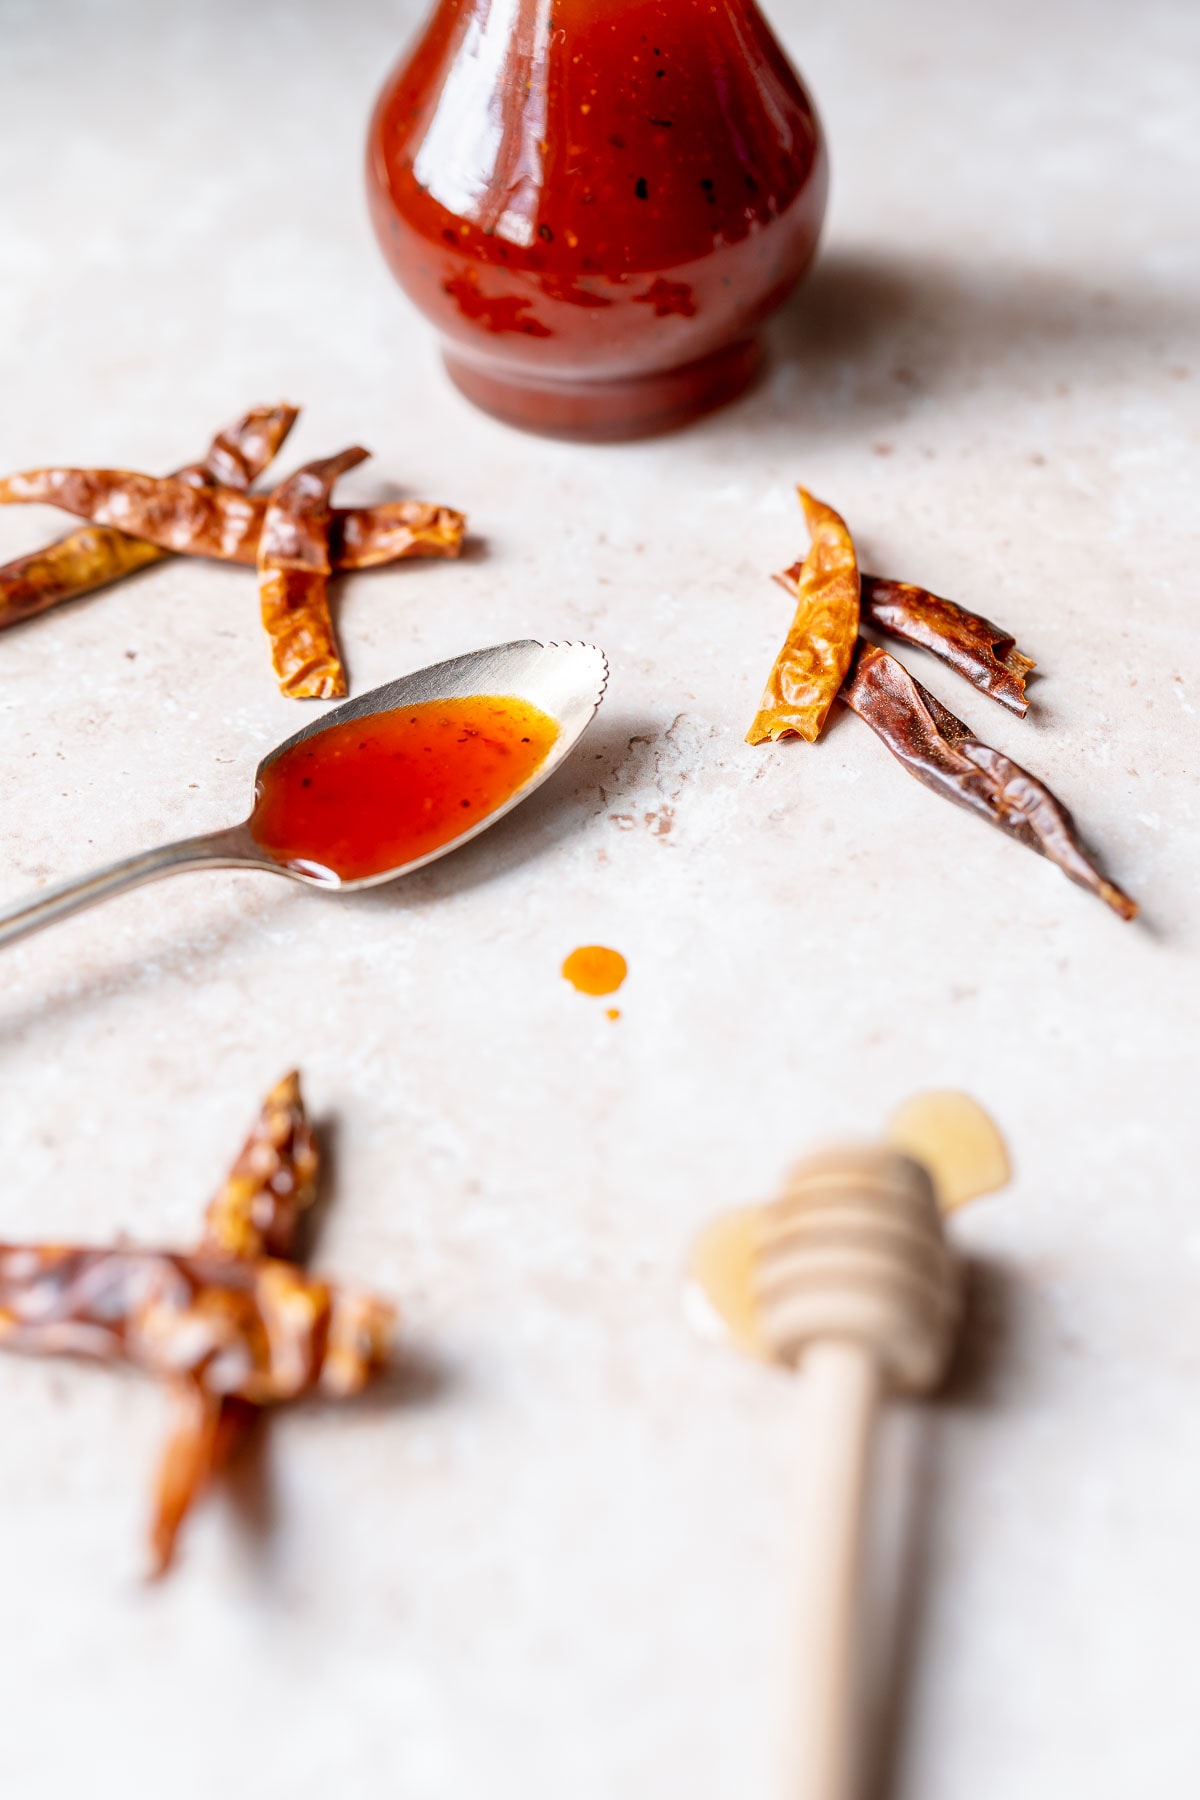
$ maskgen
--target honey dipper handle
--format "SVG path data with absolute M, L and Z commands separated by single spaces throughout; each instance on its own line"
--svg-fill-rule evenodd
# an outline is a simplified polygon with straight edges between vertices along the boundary
M 795 1800 L 853 1800 L 861 1777 L 856 1750 L 861 1739 L 857 1643 L 860 1602 L 861 1553 L 873 1426 L 880 1396 L 880 1372 L 871 1351 L 850 1340 L 824 1339 L 810 1345 L 800 1366 L 807 1424 L 805 1462 L 809 1487 L 800 1568 L 803 1595 L 798 1664 L 800 1697 L 791 1792 Z

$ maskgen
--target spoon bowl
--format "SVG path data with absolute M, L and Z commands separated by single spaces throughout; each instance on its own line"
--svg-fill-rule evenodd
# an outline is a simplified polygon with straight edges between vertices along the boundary
M 171 873 L 213 867 L 251 868 L 283 875 L 306 886 L 345 893 L 391 881 L 424 866 L 479 835 L 526 798 L 563 763 L 594 716 L 605 690 L 609 668 L 602 652 L 593 645 L 521 640 L 469 653 L 411 673 L 330 710 L 264 756 L 256 772 L 256 804 L 271 781 L 273 767 L 298 748 L 349 726 L 442 701 L 514 700 L 542 715 L 555 729 L 544 755 L 498 800 L 430 848 L 362 875 L 347 877 L 316 861 L 273 854 L 254 832 L 256 813 L 234 827 L 159 847 L 71 881 L 0 913 L 0 948 L 99 901 Z
M 261 790 L 267 771 L 286 753 L 338 726 L 437 701 L 488 695 L 513 697 L 531 704 L 557 724 L 557 737 L 530 777 L 484 815 L 430 851 L 368 876 L 347 879 L 321 866 L 284 863 L 268 855 L 268 866 L 308 885 L 349 892 L 385 883 L 421 868 L 480 834 L 534 791 L 564 761 L 595 714 L 603 696 L 608 674 L 606 658 L 595 646 L 576 643 L 542 643 L 522 640 L 460 656 L 409 674 L 336 707 L 272 750 L 257 766 L 256 791 Z

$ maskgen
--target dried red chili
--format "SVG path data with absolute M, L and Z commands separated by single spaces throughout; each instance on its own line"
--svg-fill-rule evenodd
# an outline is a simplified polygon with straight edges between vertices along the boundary
M 199 485 L 221 485 L 247 490 L 274 458 L 292 429 L 299 415 L 299 408 L 283 402 L 279 405 L 254 408 L 233 424 L 217 433 L 203 459 L 178 471 L 178 478 Z
M 342 1397 L 359 1391 L 383 1362 L 394 1309 L 375 1297 L 332 1287 L 283 1260 L 129 1248 L 109 1249 L 4 1244 L 0 1246 L 0 1347 L 27 1353 L 73 1355 L 101 1361 L 121 1361 L 160 1378 L 193 1380 L 211 1397 L 235 1397 L 260 1407 L 313 1394 Z
M 83 527 L 54 543 L 0 567 L 0 629 L 45 611 L 63 601 L 83 595 L 165 557 L 169 551 L 110 527 L 100 525 Z M 256 407 L 214 437 L 203 459 L 177 472 L 175 479 L 197 486 L 219 484 L 235 489 L 247 488 L 275 456 L 295 421 L 299 409 L 283 405 Z
M 165 1575 L 173 1561 L 179 1533 L 192 1506 L 217 1474 L 229 1464 L 260 1422 L 261 1409 L 236 1398 L 211 1396 L 195 1382 L 174 1382 L 170 1391 L 172 1422 L 156 1473 L 149 1538 L 151 1561 L 148 1573 L 153 1580 Z
M 162 559 L 170 554 L 157 546 L 103 526 L 85 526 L 58 541 L 12 561 L 0 571 L 0 630 L 38 615 L 64 601 L 84 595 Z
M 408 500 L 343 511 L 331 509 L 330 490 L 338 475 L 367 454 L 358 450 L 306 465 L 267 497 L 245 491 L 294 421 L 295 408 L 259 408 L 212 441 L 206 462 L 162 479 L 122 470 L 55 468 L 27 471 L 0 481 L 0 503 L 39 502 L 58 505 L 95 522 L 58 545 L 12 565 L 0 574 L 0 628 L 169 553 L 203 555 L 258 566 L 261 610 L 281 691 L 294 698 L 333 698 L 347 692 L 328 607 L 327 580 L 333 570 L 373 567 L 407 558 L 458 556 L 466 524 L 463 515 L 448 508 Z
M 319 1162 L 317 1144 L 305 1112 L 298 1072 L 292 1071 L 268 1094 L 257 1120 L 225 1183 L 206 1209 L 201 1252 L 251 1259 L 265 1255 L 297 1261 L 302 1220 L 315 1201 Z M 174 1389 L 175 1421 L 159 1464 L 150 1536 L 154 1574 L 162 1574 L 171 1563 L 179 1530 L 190 1508 L 216 1473 L 227 1464 L 258 1426 L 262 1409 L 234 1395 L 213 1396 L 189 1382 Z
M 1106 902 L 1124 920 L 1135 918 L 1138 905 L 1102 875 L 1081 842 L 1071 814 L 1041 781 L 1010 759 L 976 738 L 967 725 L 946 709 L 887 652 L 860 639 L 851 670 L 839 697 L 873 729 L 911 774 L 944 797 L 975 812 L 1057 865 L 1068 877 Z
M 312 1393 L 337 1398 L 358 1392 L 386 1362 L 395 1309 L 376 1297 L 342 1290 L 303 1274 L 292 1261 L 299 1224 L 316 1191 L 317 1149 L 305 1115 L 297 1076 L 289 1076 L 273 1090 L 227 1181 L 208 1209 L 201 1248 L 194 1255 L 149 1250 L 0 1245 L 0 1348 L 36 1354 L 63 1354 L 128 1363 L 171 1384 L 177 1415 L 158 1474 L 151 1539 L 156 1573 L 168 1566 L 180 1524 L 193 1500 L 265 1407 Z
M 330 557 L 335 572 L 362 570 L 414 557 L 456 557 L 460 554 L 466 521 L 462 513 L 440 505 L 400 500 L 368 507 L 332 511 L 330 527 Z
M 982 691 L 1022 717 L 1027 713 L 1025 679 L 1036 663 L 1017 649 L 1013 635 L 989 620 L 920 587 L 864 574 L 860 580 L 863 618 L 889 635 L 926 649 Z
M 122 469 L 47 468 L 21 472 L 0 481 L 0 503 L 34 503 L 51 505 L 149 541 L 165 551 L 253 563 L 266 500 L 260 496 L 257 502 L 233 487 L 196 484 L 183 477 L 154 477 Z
M 306 1114 L 298 1072 L 291 1071 L 271 1090 L 247 1139 L 222 1186 L 206 1210 L 201 1246 L 205 1251 L 247 1258 L 263 1255 L 294 1260 L 301 1220 L 314 1203 L 319 1171 L 319 1154 L 315 1136 Z
M 333 698 L 347 693 L 345 677 L 334 637 L 327 590 L 331 570 L 329 536 L 332 488 L 339 476 L 366 459 L 368 452 L 355 446 L 338 455 L 305 465 L 277 488 L 270 498 L 258 545 L 259 592 L 263 623 L 271 645 L 272 661 L 282 694 L 295 698 Z
M 799 494 L 812 541 L 806 557 L 777 578 L 799 602 L 789 633 L 770 673 L 759 709 L 745 738 L 752 745 L 794 732 L 813 742 L 819 734 L 851 661 L 859 625 L 859 576 L 853 540 L 841 516 L 800 487 Z
M 0 504 L 29 503 L 53 505 L 146 541 L 162 553 L 190 554 L 255 566 L 270 495 L 246 494 L 225 485 L 199 488 L 184 477 L 155 477 L 124 470 L 53 468 L 23 472 L 0 480 Z M 369 507 L 331 511 L 329 531 L 332 567 L 339 572 L 368 568 L 410 557 L 459 555 L 466 518 L 452 508 L 403 500 Z

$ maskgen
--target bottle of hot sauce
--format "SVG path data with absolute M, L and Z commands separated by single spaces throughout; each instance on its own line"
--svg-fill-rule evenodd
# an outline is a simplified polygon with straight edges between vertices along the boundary
M 412 300 L 439 326 L 450 376 L 472 401 L 513 425 L 592 440 L 639 436 L 670 429 L 734 397 L 750 380 L 757 360 L 756 327 L 787 294 L 812 258 L 824 210 L 828 165 L 813 105 L 753 0 L 438 0 L 414 49 L 387 80 L 377 104 L 368 142 L 368 189 L 375 229 L 391 267 Z

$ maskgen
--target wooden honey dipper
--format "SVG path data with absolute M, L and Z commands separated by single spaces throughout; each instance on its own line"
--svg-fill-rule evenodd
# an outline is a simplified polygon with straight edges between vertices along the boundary
M 966 1200 L 1005 1184 L 1010 1172 L 1002 1139 L 987 1113 L 964 1094 L 919 1095 L 893 1116 L 883 1143 L 836 1145 L 808 1157 L 793 1169 L 777 1201 L 724 1215 L 702 1232 L 690 1263 L 689 1308 L 699 1328 L 732 1340 L 751 1354 L 801 1371 L 811 1427 L 812 1508 L 803 1547 L 806 1605 L 801 1623 L 802 1716 L 797 1737 L 794 1793 L 798 1800 L 851 1800 L 856 1788 L 857 1636 L 863 1532 L 873 1433 L 884 1394 L 925 1395 L 942 1383 L 953 1355 L 961 1314 L 961 1279 L 944 1228 L 944 1214 Z

